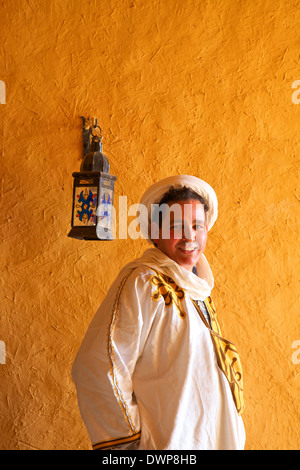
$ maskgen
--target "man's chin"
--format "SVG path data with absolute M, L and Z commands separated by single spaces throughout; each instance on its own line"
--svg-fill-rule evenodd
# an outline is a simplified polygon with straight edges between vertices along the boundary
M 199 254 L 198 256 L 182 256 L 178 257 L 175 261 L 181 266 L 186 268 L 187 270 L 192 271 L 193 268 L 196 264 L 199 258 Z

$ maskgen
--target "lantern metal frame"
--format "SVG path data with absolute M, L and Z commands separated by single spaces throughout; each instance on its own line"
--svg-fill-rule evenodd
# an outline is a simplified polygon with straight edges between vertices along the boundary
M 109 174 L 109 162 L 106 156 L 102 152 L 102 141 L 101 128 L 98 126 L 96 118 L 86 118 L 82 116 L 83 124 L 83 159 L 81 165 L 80 172 L 74 172 L 72 175 L 74 179 L 73 186 L 73 200 L 71 224 L 72 228 L 68 235 L 69 237 L 84 240 L 113 240 L 112 230 L 114 185 L 117 176 Z M 85 168 L 89 168 L 88 172 Z

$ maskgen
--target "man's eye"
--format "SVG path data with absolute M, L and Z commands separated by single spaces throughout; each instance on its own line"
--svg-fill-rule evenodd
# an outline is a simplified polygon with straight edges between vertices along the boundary
M 194 229 L 199 231 L 204 230 L 205 226 L 204 228 L 204 225 L 200 224 L 196 224 L 194 227 Z
M 175 225 L 171 225 L 171 227 L 169 227 L 173 230 L 176 230 L 177 231 L 182 229 L 182 225 L 181 224 L 177 224 Z

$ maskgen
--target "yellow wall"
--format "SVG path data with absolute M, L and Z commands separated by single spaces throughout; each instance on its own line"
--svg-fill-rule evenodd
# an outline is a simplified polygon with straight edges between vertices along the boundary
M 0 339 L 6 344 L 6 365 L 0 364 L 0 449 L 90 449 L 89 440 L 79 415 L 70 368 L 87 326 L 119 269 L 148 246 L 145 241 L 83 242 L 69 238 L 72 197 L 73 171 L 79 171 L 81 156 L 81 115 L 98 117 L 104 137 L 103 150 L 109 158 L 112 174 L 117 176 L 115 196 L 118 210 L 118 196 L 127 195 L 128 205 L 136 203 L 147 185 L 169 175 L 184 173 L 197 175 L 214 186 L 219 200 L 219 218 L 210 235 L 206 253 L 215 275 L 214 299 L 225 335 L 239 347 L 244 364 L 246 409 L 244 417 L 247 434 L 247 449 L 297 449 L 300 441 L 300 363 L 292 359 L 294 341 L 300 340 L 299 303 L 299 150 L 300 106 L 292 100 L 292 83 L 300 78 L 299 43 L 300 1 L 271 0 L 183 0 L 49 0 L 2 0 L 0 7 L 0 79 L 6 84 L 6 104 L 0 104 L 1 194 L 1 291 Z

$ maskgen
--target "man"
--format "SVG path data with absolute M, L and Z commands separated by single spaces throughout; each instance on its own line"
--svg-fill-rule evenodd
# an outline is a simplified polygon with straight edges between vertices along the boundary
M 141 199 L 142 214 L 140 224 L 142 232 L 154 245 L 139 258 L 123 268 L 116 279 L 90 325 L 74 363 L 72 373 L 77 389 L 79 407 L 94 449 L 184 450 L 217 449 L 243 449 L 245 440 L 244 426 L 240 415 L 243 410 L 243 396 L 242 373 L 238 354 L 233 344 L 222 338 L 210 294 L 215 280 L 204 254 L 208 231 L 217 219 L 217 200 L 214 190 L 204 181 L 190 175 L 181 175 L 167 178 L 151 186 Z

